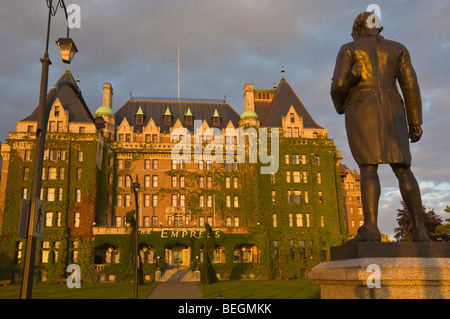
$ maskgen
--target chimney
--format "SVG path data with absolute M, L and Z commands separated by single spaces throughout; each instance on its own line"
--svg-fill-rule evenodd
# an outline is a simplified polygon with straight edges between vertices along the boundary
M 245 84 L 244 91 L 244 95 L 245 111 L 254 111 L 254 84 Z
M 103 106 L 108 106 L 106 107 L 112 108 L 112 99 L 113 91 L 112 87 L 110 83 L 104 83 L 103 90 Z

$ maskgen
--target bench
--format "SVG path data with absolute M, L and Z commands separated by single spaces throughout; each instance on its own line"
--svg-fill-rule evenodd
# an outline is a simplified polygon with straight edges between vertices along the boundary
M 2 286 L 6 286 L 10 284 L 11 282 L 11 280 L 0 280 L 0 285 Z

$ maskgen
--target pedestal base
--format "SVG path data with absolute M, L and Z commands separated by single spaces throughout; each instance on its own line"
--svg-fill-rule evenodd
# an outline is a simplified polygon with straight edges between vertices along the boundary
M 450 299 L 450 259 L 448 255 L 450 243 L 356 243 L 332 248 L 331 253 L 332 261 L 322 263 L 313 268 L 307 277 L 314 282 L 321 285 L 321 299 Z
M 161 272 L 162 271 L 158 270 L 156 271 L 155 272 L 155 281 L 160 281 L 161 279 Z

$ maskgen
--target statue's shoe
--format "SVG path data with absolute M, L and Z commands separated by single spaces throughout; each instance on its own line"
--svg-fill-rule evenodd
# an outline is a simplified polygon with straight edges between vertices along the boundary
M 381 234 L 378 229 L 372 230 L 367 230 L 363 224 L 358 230 L 358 231 L 357 235 L 353 238 L 346 242 L 346 244 L 350 244 L 356 242 L 380 242 L 381 240 Z

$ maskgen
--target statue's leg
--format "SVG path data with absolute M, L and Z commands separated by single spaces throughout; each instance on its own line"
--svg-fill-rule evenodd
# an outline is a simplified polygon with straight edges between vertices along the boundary
M 377 165 L 366 165 L 360 166 L 361 180 L 361 196 L 363 208 L 364 224 L 358 230 L 358 234 L 352 239 L 347 242 L 348 243 L 360 241 L 381 241 L 381 235 L 378 229 L 377 223 L 378 207 L 381 190 L 380 182 L 377 171 L 378 167 Z
M 422 201 L 419 186 L 409 166 L 401 164 L 390 164 L 399 182 L 399 186 L 402 198 L 411 216 L 412 221 L 413 241 L 430 241 L 425 228 L 423 220 Z
M 368 230 L 378 230 L 377 224 L 378 208 L 381 189 L 380 183 L 377 171 L 378 169 L 378 165 L 368 165 L 364 166 L 360 166 L 361 180 L 361 195 L 363 207 L 364 219 L 364 227 Z

